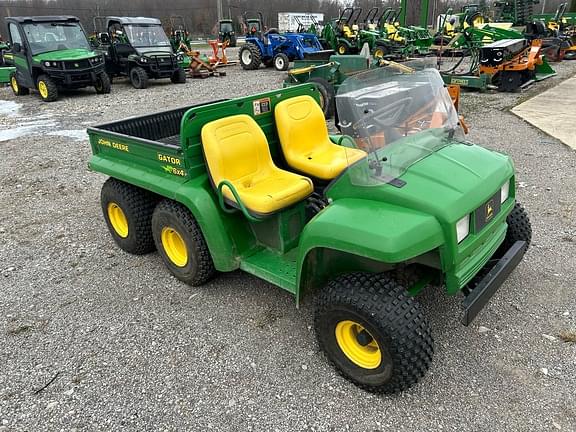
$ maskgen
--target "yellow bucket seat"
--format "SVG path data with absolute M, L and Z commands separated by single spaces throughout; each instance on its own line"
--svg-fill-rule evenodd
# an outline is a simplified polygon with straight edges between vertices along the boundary
M 227 117 L 207 123 L 201 130 L 202 145 L 210 176 L 216 188 L 225 180 L 231 183 L 236 190 L 241 201 L 250 212 L 260 215 L 272 213 L 304 199 L 313 192 L 313 184 L 309 178 L 282 170 L 276 167 L 271 157 L 269 146 L 265 135 L 254 119 L 247 115 L 242 114 Z M 229 202 L 238 204 L 229 188 L 223 186 L 222 193 Z
M 275 119 L 282 150 L 288 165 L 298 171 L 322 180 L 330 180 L 336 177 L 349 165 L 366 156 L 364 151 L 357 149 L 347 148 L 333 143 L 330 139 L 323 112 L 319 105 L 311 96 L 306 95 L 292 98 L 280 102 L 275 109 Z

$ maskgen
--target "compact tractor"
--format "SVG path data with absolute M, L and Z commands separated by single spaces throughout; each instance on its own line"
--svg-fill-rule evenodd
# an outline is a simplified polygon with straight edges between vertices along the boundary
M 336 96 L 341 134 L 330 135 L 321 110 L 316 86 L 306 84 L 236 99 L 213 102 L 105 124 L 87 129 L 92 150 L 89 168 L 108 177 L 101 190 L 101 209 L 111 236 L 122 250 L 134 254 L 158 253 L 168 272 L 188 285 L 203 285 L 220 272 L 243 271 L 293 294 L 296 304 L 315 300 L 314 327 L 320 349 L 343 376 L 367 391 L 378 393 L 398 393 L 416 384 L 430 367 L 434 350 L 433 331 L 417 296 L 427 287 L 437 295 L 463 296 L 461 323 L 468 326 L 521 261 L 531 241 L 531 223 L 523 207 L 517 201 L 514 165 L 508 156 L 465 141 L 456 111 L 437 69 L 423 64 L 395 65 L 359 73 L 343 82 Z
M 148 87 L 150 79 L 159 79 L 168 78 L 174 83 L 186 83 L 186 72 L 180 67 L 183 57 L 173 52 L 171 44 L 162 27 L 160 20 L 155 18 L 137 17 L 121 17 L 109 16 L 107 17 L 96 17 L 94 21 L 96 34 L 95 40 L 97 48 L 105 57 L 106 72 L 112 77 L 124 76 L 129 78 L 132 85 L 138 89 L 143 89 Z
M 34 16 L 30 17 L 6 17 L 11 49 L 4 54 L 5 63 L 14 67 L 10 75 L 10 85 L 15 95 L 19 96 L 28 94 L 30 89 L 36 89 L 43 101 L 50 102 L 57 100 L 61 89 L 75 89 L 93 86 L 98 94 L 110 93 L 111 87 L 109 76 L 105 72 L 104 57 L 92 49 L 78 18 L 71 16 Z
M 358 53 L 362 47 L 359 41 L 358 36 L 359 28 L 358 21 L 362 12 L 362 8 L 357 8 L 347 7 L 342 10 L 339 17 L 326 23 L 321 33 L 321 41 L 324 47 L 333 50 L 339 55 Z
M 229 19 L 221 19 L 218 24 L 218 38 L 222 43 L 226 42 L 228 47 L 237 47 L 237 40 L 233 24 L 233 20 Z
M 240 49 L 239 54 L 239 60 L 242 67 L 246 70 L 253 70 L 258 69 L 262 63 L 267 67 L 274 66 L 276 70 L 283 71 L 288 70 L 290 62 L 295 60 L 310 59 L 314 58 L 319 59 L 328 58 L 333 51 L 323 49 L 316 35 L 305 33 L 290 33 L 280 34 L 277 30 L 272 28 L 262 33 L 259 31 L 251 32 L 251 36 L 247 36 L 245 43 Z M 258 13 L 258 29 L 264 29 L 262 13 Z

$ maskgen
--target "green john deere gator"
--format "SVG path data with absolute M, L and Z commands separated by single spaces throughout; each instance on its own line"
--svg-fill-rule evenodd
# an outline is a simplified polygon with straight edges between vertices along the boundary
M 218 101 L 110 123 L 88 129 L 93 155 L 88 163 L 91 169 L 109 176 L 102 188 L 101 203 L 105 221 L 115 242 L 128 253 L 143 254 L 157 250 L 170 273 L 190 285 L 201 285 L 219 273 L 240 269 L 294 294 L 297 303 L 315 296 L 315 331 L 321 348 L 340 373 L 367 391 L 393 393 L 406 389 L 422 378 L 432 362 L 433 342 L 431 328 L 418 303 L 417 295 L 427 284 L 448 295 L 464 294 L 461 322 L 468 326 L 521 260 L 532 238 L 528 216 L 516 199 L 514 166 L 509 157 L 464 141 L 456 112 L 437 69 L 415 65 L 374 69 L 351 77 L 341 85 L 336 98 L 341 135 L 329 135 L 315 85 L 305 84 L 238 99 Z
M 13 91 L 17 96 L 29 94 L 29 89 L 37 89 L 43 101 L 49 102 L 57 100 L 61 89 L 77 89 L 93 85 L 98 94 L 110 93 L 111 87 L 110 79 L 104 70 L 104 57 L 93 51 L 78 18 L 70 16 L 39 16 L 37 17 L 10 17 L 6 18 L 11 45 L 11 50 L 3 55 L 6 63 L 14 66 L 15 70 L 10 77 L 10 84 Z

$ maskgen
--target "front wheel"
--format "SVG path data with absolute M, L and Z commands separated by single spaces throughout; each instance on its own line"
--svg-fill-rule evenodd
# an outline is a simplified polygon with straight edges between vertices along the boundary
M 527 213 L 521 203 L 516 202 L 513 209 L 506 219 L 508 226 L 508 228 L 505 239 L 501 247 L 505 250 L 507 250 L 517 241 L 526 241 L 526 248 L 528 248 L 531 242 L 532 232 L 531 224 Z
M 330 282 L 316 300 L 315 323 L 316 335 L 320 346 L 328 358 L 342 375 L 365 390 L 376 393 L 396 393 L 411 387 L 423 377 L 431 364 L 433 352 L 433 340 L 430 328 L 417 303 L 391 275 L 381 274 L 352 273 L 340 277 Z
M 186 83 L 186 73 L 184 69 L 180 68 L 174 72 L 171 77 L 171 82 L 177 84 L 182 84 Z
M 12 73 L 10 77 L 10 86 L 13 92 L 16 96 L 28 95 L 29 93 L 29 89 L 25 87 L 21 86 L 17 80 L 16 75 L 15 73 Z
M 195 286 L 203 284 L 213 277 L 215 270 L 211 255 L 203 235 L 196 221 L 188 209 L 179 203 L 169 200 L 164 200 L 159 203 L 154 211 L 152 218 L 152 231 L 155 243 L 161 257 L 169 271 L 177 278 L 188 284 Z
M 139 89 L 144 89 L 148 87 L 148 74 L 142 67 L 136 66 L 130 70 L 130 80 L 134 88 Z
M 344 43 L 340 43 L 337 48 L 337 53 L 340 55 L 344 55 L 348 54 L 350 50 L 349 49 L 348 45 L 347 45 Z
M 50 102 L 54 101 L 58 99 L 58 88 L 56 84 L 49 76 L 45 75 L 40 75 L 37 80 L 37 88 L 40 94 L 42 100 L 46 102 Z
M 283 53 L 280 53 L 275 56 L 273 61 L 275 69 L 279 71 L 284 71 L 288 70 L 290 61 L 287 55 Z
M 111 91 L 111 81 L 109 77 L 106 72 L 102 72 L 97 75 L 96 80 L 94 87 L 97 94 L 109 94 Z

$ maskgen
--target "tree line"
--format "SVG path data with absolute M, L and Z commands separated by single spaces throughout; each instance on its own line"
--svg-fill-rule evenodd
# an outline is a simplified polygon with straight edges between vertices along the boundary
M 98 15 L 141 16 L 156 17 L 161 19 L 166 29 L 170 30 L 170 16 L 182 16 L 188 30 L 196 37 L 205 37 L 214 36 L 218 19 L 216 0 L 171 0 L 163 2 L 155 0 L 0 0 L 0 33 L 6 37 L 5 16 L 46 15 L 73 15 L 79 17 L 88 33 L 93 31 L 93 17 Z M 224 18 L 232 18 L 237 24 L 241 22 L 243 12 L 254 16 L 257 11 L 262 12 L 267 28 L 277 27 L 277 17 L 279 12 L 323 12 L 326 20 L 337 17 L 344 6 L 363 7 L 363 15 L 372 7 L 399 7 L 399 1 L 388 0 L 350 0 L 346 1 L 332 0 L 222 0 Z M 428 21 L 431 25 L 434 16 L 444 12 L 450 7 L 458 11 L 463 4 L 479 2 L 472 0 L 430 0 L 430 15 Z M 407 12 L 408 24 L 418 24 L 420 15 L 419 6 L 421 1 L 412 0 Z M 562 0 L 546 0 L 546 11 L 553 12 Z M 542 5 L 535 5 L 535 11 L 540 12 Z M 576 0 L 572 0 L 572 7 L 576 10 Z

